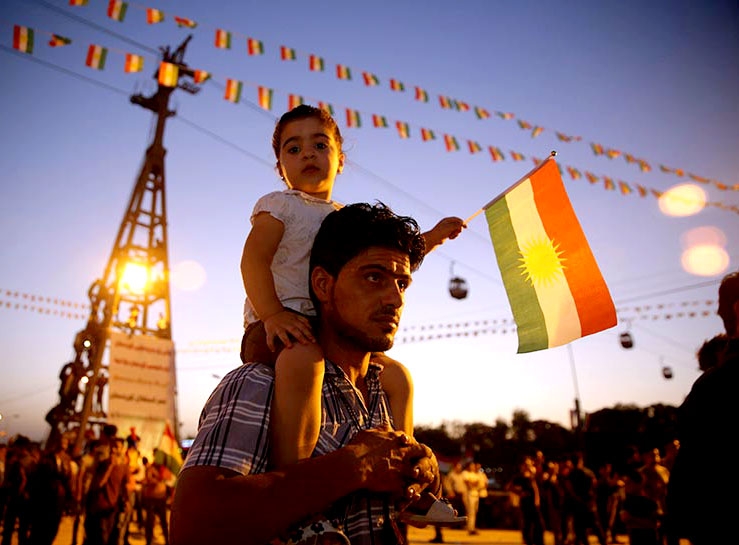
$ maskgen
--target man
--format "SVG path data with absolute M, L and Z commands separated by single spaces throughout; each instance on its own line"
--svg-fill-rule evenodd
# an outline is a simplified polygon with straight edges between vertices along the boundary
M 246 364 L 229 373 L 212 394 L 201 415 L 200 427 L 177 482 L 171 517 L 171 538 L 173 545 L 185 545 L 206 543 L 260 545 L 275 539 L 299 541 L 313 535 L 343 530 L 354 545 L 367 543 L 386 544 L 402 542 L 402 533 L 394 523 L 395 512 L 392 498 L 415 500 L 428 485 L 436 493 L 440 485 L 437 462 L 430 449 L 402 433 L 391 431 L 388 403 L 379 383 L 379 367 L 369 362 L 371 353 L 391 348 L 412 274 L 422 262 L 424 243 L 418 226 L 412 218 L 398 217 L 383 205 L 354 204 L 332 213 L 325 219 L 315 239 L 310 261 L 310 289 L 317 312 L 317 336 L 327 362 L 322 395 L 322 427 L 314 457 L 276 471 L 268 471 L 269 423 L 274 373 L 269 365 Z M 325 511 L 326 517 L 315 517 Z
M 738 535 L 735 518 L 739 508 L 739 496 L 735 493 L 739 486 L 739 475 L 727 460 L 735 450 L 735 432 L 739 419 L 739 406 L 736 396 L 739 386 L 739 270 L 722 278 L 718 294 L 718 314 L 722 319 L 728 340 L 718 364 L 704 372 L 694 383 L 678 412 L 678 437 L 680 444 L 668 485 L 667 504 L 667 530 L 671 538 L 680 537 L 687 538 L 695 545 L 707 545 L 736 542 Z

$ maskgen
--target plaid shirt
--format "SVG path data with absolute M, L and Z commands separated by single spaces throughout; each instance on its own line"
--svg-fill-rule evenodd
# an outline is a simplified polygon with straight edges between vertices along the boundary
M 268 430 L 274 386 L 274 371 L 264 364 L 245 364 L 228 373 L 210 396 L 201 414 L 198 433 L 188 453 L 183 468 L 198 466 L 216 466 L 232 470 L 242 475 L 266 473 L 269 460 L 269 437 Z M 381 366 L 371 363 L 366 378 L 369 394 L 366 405 L 357 391 L 340 368 L 327 360 L 322 391 L 322 406 L 321 429 L 313 456 L 319 456 L 333 451 L 347 444 L 359 430 L 381 426 L 392 421 L 387 399 L 379 381 Z M 324 517 L 303 522 L 303 526 L 297 525 L 287 538 L 277 539 L 271 543 L 286 543 L 297 542 L 313 534 L 331 530 L 332 526 L 343 531 L 354 545 L 397 544 L 397 538 L 387 523 L 394 513 L 392 505 L 388 505 L 387 496 L 360 491 L 339 500 Z

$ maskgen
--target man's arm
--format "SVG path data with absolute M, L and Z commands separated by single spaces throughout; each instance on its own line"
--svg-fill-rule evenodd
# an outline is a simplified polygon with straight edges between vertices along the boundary
M 190 467 L 182 471 L 177 483 L 171 515 L 171 545 L 200 545 L 207 543 L 250 545 L 263 545 L 309 515 L 323 511 L 340 498 L 359 489 L 409 496 L 406 489 L 413 484 L 412 498 L 416 499 L 421 489 L 438 478 L 438 467 L 429 448 L 398 432 L 387 430 L 364 430 L 358 434 L 349 445 L 326 455 L 301 461 L 277 471 L 259 474 L 240 475 L 230 470 L 212 466 Z

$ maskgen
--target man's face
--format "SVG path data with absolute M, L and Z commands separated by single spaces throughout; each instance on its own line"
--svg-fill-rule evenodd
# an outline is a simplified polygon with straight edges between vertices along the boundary
M 321 301 L 321 312 L 336 339 L 340 342 L 346 342 L 363 351 L 373 352 L 387 350 L 392 347 L 394 336 L 397 331 L 405 297 L 405 292 L 411 282 L 411 274 L 408 255 L 400 251 L 381 247 L 373 247 L 363 252 L 348 262 L 341 270 L 336 279 L 328 279 L 327 288 L 319 297 Z

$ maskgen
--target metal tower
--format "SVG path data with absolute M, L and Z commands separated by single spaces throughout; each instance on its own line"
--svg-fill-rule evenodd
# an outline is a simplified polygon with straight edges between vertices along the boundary
M 56 443 L 64 432 L 75 432 L 74 452 L 80 453 L 87 430 L 104 426 L 107 417 L 103 405 L 108 379 L 108 365 L 103 359 L 111 333 L 116 332 L 139 336 L 151 336 L 168 340 L 172 338 L 164 158 L 166 151 L 162 143 L 166 119 L 177 114 L 168 108 L 169 97 L 177 87 L 195 95 L 200 88 L 187 81 L 179 81 L 182 76 L 193 77 L 193 73 L 183 61 L 186 45 L 193 36 L 188 36 L 173 53 L 169 47 L 160 48 L 163 61 L 179 67 L 176 88 L 158 84 L 158 90 L 149 98 L 137 93 L 130 97 L 131 102 L 152 111 L 156 116 L 156 129 L 126 209 L 102 277 L 94 282 L 88 292 L 91 310 L 86 327 L 77 334 L 73 344 L 75 352 L 75 359 L 63 366 L 60 375 L 59 403 L 47 413 L 46 418 L 51 427 L 48 444 Z M 145 281 L 144 289 L 137 289 L 132 278 L 138 275 Z M 173 423 L 175 436 L 179 439 L 176 417 Z M 158 69 L 153 78 L 158 79 Z

